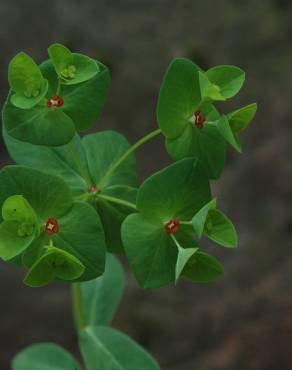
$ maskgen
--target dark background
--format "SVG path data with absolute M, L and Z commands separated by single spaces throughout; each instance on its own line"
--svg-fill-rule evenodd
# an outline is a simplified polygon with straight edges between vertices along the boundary
M 112 83 L 108 101 L 97 129 L 115 129 L 125 134 L 131 142 L 155 128 L 155 109 L 159 87 L 166 67 L 173 57 L 186 56 L 205 67 L 221 64 L 233 64 L 241 66 L 248 73 L 245 88 L 232 102 L 224 105 L 226 111 L 256 101 L 260 104 L 257 116 L 243 137 L 244 154 L 240 156 L 230 149 L 228 163 L 221 180 L 214 184 L 220 207 L 233 219 L 240 236 L 240 249 L 227 251 L 217 246 L 215 253 L 224 263 L 226 271 L 225 277 L 213 285 L 193 285 L 186 283 L 153 291 L 141 291 L 129 272 L 127 292 L 114 325 L 133 336 L 157 358 L 164 370 L 290 370 L 292 366 L 292 299 L 291 295 L 292 173 L 291 105 L 292 93 L 292 2 L 288 0 L 198 0 L 123 0 L 81 1 L 73 0 L 25 1 L 1 0 L 0 11 L 0 95 L 2 103 L 7 93 L 7 66 L 11 58 L 20 50 L 28 52 L 39 62 L 46 58 L 46 47 L 51 43 L 58 41 L 77 51 L 96 57 L 109 65 L 112 71 Z M 71 321 L 69 288 L 65 285 L 53 285 L 37 290 L 26 288 L 21 282 L 22 272 L 5 264 L 0 264 L 0 370 L 7 370 L 13 355 L 27 345 L 39 341 L 54 341 L 77 353 L 76 339 Z M 161 140 L 155 139 L 137 152 L 141 180 L 170 161 Z M 5 150 L 1 143 L 1 162 L 8 162 Z

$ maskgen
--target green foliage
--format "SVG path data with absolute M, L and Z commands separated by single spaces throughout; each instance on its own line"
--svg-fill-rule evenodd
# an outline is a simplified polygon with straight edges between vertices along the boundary
M 48 88 L 48 81 L 44 79 L 42 74 L 39 68 L 31 58 L 25 53 L 21 52 L 16 55 L 11 61 L 9 65 L 8 78 L 11 89 L 13 93 L 11 97 L 11 100 L 15 107 L 23 109 L 28 109 L 32 108 L 36 105 L 43 99 L 47 92 Z
M 112 165 L 128 150 L 130 146 L 126 139 L 121 135 L 112 131 L 106 131 L 95 134 L 90 134 L 81 139 L 76 135 L 73 140 L 69 145 L 58 147 L 46 147 L 20 142 L 9 135 L 3 127 L 3 135 L 5 143 L 10 155 L 17 163 L 41 170 L 45 168 L 48 173 L 62 177 L 66 182 L 74 195 L 82 195 L 87 193 L 92 187 L 96 187 L 99 195 L 108 195 L 117 197 L 136 204 L 137 187 L 136 163 L 133 153 L 111 174 L 105 177 Z M 123 252 L 122 244 L 120 234 L 121 223 L 132 210 L 128 208 L 111 203 L 103 199 L 99 198 L 93 203 L 100 216 L 105 233 L 107 249 L 111 252 Z M 72 155 L 72 149 L 76 155 L 79 162 L 77 162 Z
M 3 122 L 8 133 L 18 140 L 28 142 L 39 145 L 56 146 L 62 145 L 71 141 L 76 131 L 83 131 L 91 128 L 99 117 L 101 113 L 107 93 L 109 82 L 109 71 L 104 65 L 80 54 L 73 54 L 74 62 L 76 58 L 76 67 L 78 72 L 72 80 L 68 81 L 59 78 L 51 61 L 46 61 L 37 67 L 33 61 L 24 53 L 20 53 L 20 57 L 16 56 L 16 61 L 12 60 L 10 68 L 10 82 L 12 90 L 17 89 L 16 94 L 18 96 L 27 84 L 25 78 L 33 72 L 33 81 L 29 83 L 36 86 L 41 77 L 44 81 L 39 89 L 40 93 L 37 97 L 27 98 L 21 95 L 22 100 L 28 100 L 33 102 L 33 104 L 22 106 L 14 104 L 15 100 L 13 93 L 9 94 L 3 110 Z M 64 100 L 64 104 L 59 107 L 48 107 L 47 104 L 48 99 L 55 95 L 60 96 Z M 27 108 L 25 111 L 20 108 Z M 39 75 L 38 79 L 36 71 Z
M 81 301 L 83 309 L 83 313 L 86 325 L 90 326 L 109 325 L 113 318 L 122 297 L 123 291 L 124 291 L 125 281 L 124 273 L 122 267 L 116 258 L 112 254 L 107 254 L 106 265 L 104 274 L 96 279 L 82 283 L 81 286 Z
M 56 279 L 68 281 L 77 279 L 84 273 L 85 267 L 76 257 L 65 251 L 54 247 L 49 246 L 45 246 L 42 253 L 41 257 L 37 259 L 28 272 L 24 280 L 27 285 L 33 287 L 39 287 L 48 284 Z
M 53 44 L 48 49 L 49 58 L 39 66 L 26 54 L 22 52 L 16 55 L 9 64 L 8 76 L 10 91 L 2 111 L 3 123 L 3 136 L 9 153 L 18 165 L 4 167 L 0 172 L 0 258 L 12 264 L 20 264 L 27 269 L 24 283 L 32 287 L 39 287 L 55 281 L 74 282 L 74 310 L 80 342 L 80 347 L 87 370 L 159 370 L 157 363 L 139 345 L 123 334 L 109 327 L 120 302 L 124 287 L 124 274 L 120 264 L 109 252 L 125 253 L 139 285 L 145 288 L 157 288 L 184 278 L 195 283 L 213 282 L 223 275 L 224 269 L 219 261 L 205 252 L 201 244 L 204 236 L 227 248 L 237 248 L 238 236 L 232 223 L 217 207 L 216 200 L 211 198 L 210 179 L 217 179 L 221 174 L 225 164 L 227 144 L 241 153 L 240 135 L 253 119 L 257 108 L 256 104 L 251 104 L 229 113 L 221 114 L 215 105 L 236 95 L 244 85 L 245 73 L 238 67 L 226 65 L 216 66 L 205 71 L 189 60 L 181 58 L 173 60 L 167 70 L 161 86 L 157 107 L 158 129 L 147 135 L 131 147 L 123 136 L 113 131 L 100 132 L 81 137 L 77 134 L 93 127 L 100 116 L 109 86 L 109 70 L 105 65 L 79 53 L 74 53 L 61 44 Z M 18 354 L 12 364 L 13 370 L 81 370 L 79 366 L 70 354 L 52 343 L 32 346 Z M 146 179 L 138 189 L 134 150 L 161 132 L 164 136 L 166 150 L 175 162 Z
M 187 221 L 192 217 L 193 213 L 199 210 L 210 198 L 210 189 L 208 180 L 203 170 L 195 159 L 184 159 L 155 174 L 145 181 L 139 190 L 137 200 L 137 206 L 139 213 L 128 216 L 122 225 L 122 237 L 126 253 L 130 264 L 140 285 L 145 288 L 154 288 L 159 287 L 175 280 L 175 267 L 177 259 L 177 249 L 172 239 L 165 229 L 165 223 L 176 218 L 182 221 Z M 189 247 L 195 243 L 188 227 L 180 227 L 179 236 L 188 245 L 184 247 Z
M 103 229 L 99 218 L 90 205 L 83 203 L 74 203 L 71 193 L 64 181 L 57 177 L 46 174 L 37 170 L 19 166 L 8 166 L 0 171 L 0 204 L 3 208 L 3 222 L 0 229 L 1 236 L 0 251 L 2 259 L 9 259 L 21 253 L 23 258 L 23 264 L 30 269 L 40 259 L 44 260 L 43 253 L 50 241 L 59 248 L 72 255 L 85 266 L 85 270 L 78 280 L 89 280 L 102 274 L 104 270 L 105 252 L 105 245 Z M 45 231 L 45 223 L 52 217 L 58 221 L 60 231 L 53 235 L 47 235 Z M 17 205 L 17 219 L 11 219 L 11 209 Z M 24 224 L 26 227 L 20 236 L 18 227 Z M 67 267 L 63 265 L 62 277 L 68 280 L 65 271 Z M 34 227 L 28 236 L 27 231 L 30 226 Z M 57 278 L 61 278 L 59 270 Z M 21 196 L 15 197 L 15 194 L 21 194 Z M 36 227 L 35 220 L 39 220 Z M 84 220 L 81 224 L 80 219 Z
M 49 47 L 48 52 L 51 60 L 58 75 L 62 83 L 68 85 L 78 84 L 89 80 L 95 76 L 100 70 L 98 64 L 92 59 L 84 55 L 75 53 L 71 53 L 69 49 L 64 46 L 60 44 L 54 44 Z
M 113 370 L 159 370 L 159 367 L 157 363 L 149 354 L 130 338 L 123 334 L 111 328 L 99 326 L 101 327 L 88 327 L 80 333 L 80 348 L 85 361 L 86 367 L 89 370 L 102 370 L 106 369 Z
M 43 343 L 34 345 L 20 352 L 14 359 L 12 365 L 12 370 L 77 370 L 81 370 L 79 365 L 70 353 L 69 353 L 59 346 L 51 343 Z

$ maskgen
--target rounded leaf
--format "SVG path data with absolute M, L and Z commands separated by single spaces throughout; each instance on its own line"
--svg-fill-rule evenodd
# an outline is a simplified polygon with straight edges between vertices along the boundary
M 130 338 L 124 334 L 118 331 L 108 327 L 88 327 L 80 333 L 80 340 L 79 342 L 81 350 L 86 366 L 87 370 L 107 369 L 114 370 L 159 370 L 159 366 L 155 360 L 140 346 Z
M 44 343 L 40 344 L 37 344 L 29 347 L 17 354 L 13 360 L 12 365 L 12 370 L 76 370 L 81 370 L 79 365 L 70 353 L 69 353 L 59 346 L 49 343 Z

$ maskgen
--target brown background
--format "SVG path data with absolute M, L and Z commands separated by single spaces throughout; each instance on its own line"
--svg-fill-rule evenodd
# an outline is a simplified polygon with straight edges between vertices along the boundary
M 260 105 L 257 117 L 243 138 L 244 154 L 240 156 L 230 149 L 228 164 L 221 180 L 214 184 L 221 208 L 234 220 L 240 235 L 240 249 L 229 252 L 218 247 L 213 249 L 215 254 L 222 259 L 226 267 L 226 276 L 214 285 L 191 285 L 187 283 L 150 292 L 140 290 L 128 272 L 128 289 L 114 325 L 133 336 L 156 356 L 164 370 L 290 370 L 292 366 L 292 319 L 291 274 L 292 254 L 291 242 L 292 226 L 292 165 L 291 112 L 292 86 L 292 3 L 288 0 L 229 0 L 213 1 L 169 0 L 79 1 L 75 0 L 43 1 L 2 0 L 0 10 L 0 96 L 3 103 L 7 90 L 7 65 L 12 56 L 23 49 L 40 62 L 46 58 L 46 46 L 56 41 L 100 59 L 110 65 L 112 72 L 112 83 L 109 98 L 97 129 L 115 129 L 125 134 L 131 142 L 155 128 L 155 109 L 159 87 L 165 69 L 173 57 L 185 55 L 205 67 L 221 64 L 236 64 L 247 70 L 247 82 L 241 94 L 230 103 L 224 105 L 224 111 L 255 101 Z M 0 263 L 0 370 L 7 370 L 13 355 L 22 348 L 37 341 L 54 341 L 77 353 L 76 340 L 70 316 L 69 287 L 62 284 L 35 290 L 24 287 L 21 281 L 22 271 Z M 169 162 L 162 140 L 157 139 L 138 151 L 140 180 Z M 0 145 L 2 162 L 8 161 L 3 144 Z

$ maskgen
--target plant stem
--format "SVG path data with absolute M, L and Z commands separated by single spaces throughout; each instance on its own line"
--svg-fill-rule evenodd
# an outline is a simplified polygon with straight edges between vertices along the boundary
M 59 77 L 58 79 L 58 83 L 56 93 L 57 96 L 60 96 L 61 90 L 61 81 Z
M 79 172 L 79 173 L 84 179 L 90 188 L 91 184 L 92 186 L 92 182 L 91 180 L 87 174 L 85 169 L 83 167 L 76 152 L 72 143 L 73 142 L 69 142 L 67 145 L 69 151 L 71 155 L 71 157 L 77 168 Z
M 98 198 L 106 200 L 113 203 L 125 206 L 131 208 L 135 210 L 137 210 L 137 208 L 135 204 L 124 200 L 107 195 L 103 194 L 98 194 L 97 196 L 97 200 Z
M 99 180 L 98 187 L 101 188 L 106 182 L 106 181 L 117 169 L 135 150 L 148 141 L 157 136 L 161 133 L 161 129 L 156 129 L 140 139 L 134 144 L 116 161 L 109 169 L 100 181 Z
M 72 291 L 73 309 L 73 313 L 75 321 L 75 324 L 78 331 L 82 331 L 85 327 L 86 325 L 84 316 L 82 308 L 81 295 L 81 288 L 80 283 L 73 283 L 72 286 Z

